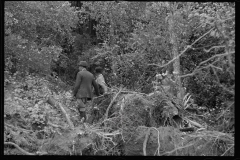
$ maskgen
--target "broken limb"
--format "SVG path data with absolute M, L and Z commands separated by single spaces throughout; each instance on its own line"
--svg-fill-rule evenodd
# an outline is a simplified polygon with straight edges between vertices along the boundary
M 57 103 L 55 99 L 53 97 L 49 97 L 47 101 L 49 104 L 55 107 L 56 107 L 56 106 L 60 108 L 63 114 L 66 118 L 68 124 L 72 130 L 74 130 L 74 126 L 72 122 L 69 117 L 69 116 L 63 107 L 61 103 Z
M 106 111 L 105 115 L 105 119 L 104 119 L 105 121 L 108 117 L 108 113 L 110 109 L 113 104 L 113 103 L 116 99 L 119 94 L 120 94 L 122 90 L 121 87 L 118 93 L 117 93 L 109 105 Z
M 192 44 L 187 46 L 180 54 L 171 60 L 167 63 L 163 65 L 159 66 L 161 65 L 155 64 L 147 64 L 149 65 L 153 65 L 157 66 L 161 68 L 166 66 L 172 63 L 173 62 L 185 53 L 188 49 L 193 48 L 191 47 L 201 39 L 211 32 L 214 28 L 214 27 L 207 32 L 192 43 Z
M 143 155 L 146 156 L 147 156 L 146 149 L 147 142 L 149 137 L 151 128 L 148 128 L 147 132 L 145 136 L 145 139 L 143 145 Z
M 4 142 L 4 145 L 12 145 L 18 149 L 20 151 L 26 155 L 37 155 L 26 151 L 20 147 L 16 144 L 12 142 Z

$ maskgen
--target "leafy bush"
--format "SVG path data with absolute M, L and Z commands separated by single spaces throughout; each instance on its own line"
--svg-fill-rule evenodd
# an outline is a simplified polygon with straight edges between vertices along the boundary
M 14 58 L 15 62 L 14 66 L 11 66 L 22 72 L 28 71 L 30 68 L 33 70 L 45 73 L 50 73 L 50 64 L 53 59 L 57 59 L 62 50 L 61 44 L 63 43 L 66 38 L 71 42 L 73 38 L 71 34 L 71 27 L 74 27 L 77 19 L 76 14 L 74 8 L 70 7 L 70 3 L 66 2 L 9 2 L 11 1 L 5 3 L 5 41 L 4 45 L 5 49 L 5 57 L 12 59 Z M 7 65 L 10 63 L 6 63 Z

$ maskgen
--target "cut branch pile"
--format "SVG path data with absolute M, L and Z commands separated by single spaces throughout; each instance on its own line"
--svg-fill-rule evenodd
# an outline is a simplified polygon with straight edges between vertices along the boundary
M 220 132 L 212 131 L 207 131 L 205 130 L 200 132 L 196 132 L 191 134 L 186 134 L 172 127 L 161 127 L 157 128 L 151 127 L 139 126 L 135 135 L 133 139 L 129 141 L 128 145 L 125 145 L 125 153 L 128 155 L 139 155 L 152 156 L 157 155 L 161 156 L 165 155 L 170 156 L 227 156 L 234 155 L 234 138 L 229 135 Z
M 183 129 L 175 126 L 170 123 L 163 123 L 173 117 L 170 115 L 174 113 L 174 109 L 168 109 L 166 112 L 166 104 L 171 106 L 175 103 L 169 103 L 169 98 L 158 93 L 153 94 L 149 97 L 144 95 L 135 93 L 133 94 L 119 94 L 119 92 L 112 98 L 118 102 L 112 107 L 118 110 L 118 114 L 116 114 L 112 117 L 99 122 L 98 125 L 104 123 L 103 130 L 116 131 L 122 136 L 121 138 L 124 143 L 122 150 L 124 155 L 159 155 L 157 156 L 166 155 L 201 156 L 206 155 L 210 156 L 229 155 L 233 155 L 234 138 L 230 135 L 224 133 L 213 131 L 208 131 L 199 123 L 185 118 L 183 119 L 188 120 L 192 127 Z M 168 113 L 168 117 L 163 116 Z M 191 130 L 191 134 L 187 133 Z M 198 131 L 197 128 L 201 128 Z M 119 138 L 117 142 L 119 142 Z
M 46 143 L 42 144 L 41 149 L 34 153 L 27 152 L 17 144 L 10 142 L 6 142 L 3 144 L 14 146 L 24 154 L 31 155 L 56 154 L 63 155 L 143 155 L 147 156 L 151 155 L 155 155 L 159 156 L 164 155 L 185 155 L 201 156 L 206 155 L 210 156 L 227 155 L 234 155 L 234 138 L 230 135 L 224 133 L 212 131 L 208 131 L 205 129 L 199 130 L 187 130 L 185 131 L 172 123 L 173 117 L 176 113 L 177 107 L 175 107 L 176 103 L 171 100 L 171 98 L 166 96 L 159 92 L 147 95 L 129 92 L 119 89 L 118 91 L 94 100 L 92 104 L 91 104 L 93 108 L 98 107 L 97 111 L 93 109 L 91 110 L 93 118 L 92 123 L 79 123 L 74 126 L 71 113 L 66 106 L 52 97 L 49 98 L 47 102 L 57 110 L 60 110 L 65 119 L 64 126 L 50 122 L 46 124 L 57 129 L 53 137 L 46 139 Z M 203 128 L 201 124 L 192 120 L 188 120 L 194 127 Z M 96 120 L 96 113 L 100 113 Z M 191 131 L 190 135 L 187 131 Z

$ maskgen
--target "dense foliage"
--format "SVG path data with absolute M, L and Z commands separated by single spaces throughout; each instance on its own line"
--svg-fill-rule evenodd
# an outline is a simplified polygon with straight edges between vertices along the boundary
M 4 80 L 5 94 L 4 115 L 10 124 L 14 116 L 21 120 L 18 125 L 24 126 L 26 130 L 43 125 L 50 114 L 54 117 L 51 121 L 61 126 L 66 124 L 61 123 L 56 111 L 43 103 L 44 99 L 53 95 L 67 106 L 71 103 L 65 94 L 74 83 L 79 60 L 86 60 L 89 64 L 88 70 L 94 73 L 95 66 L 100 66 L 105 69 L 103 74 L 109 87 L 114 88 L 124 88 L 136 92 L 147 94 L 158 91 L 163 83 L 171 88 L 165 93 L 170 95 L 169 97 L 178 99 L 186 109 L 197 110 L 198 114 L 192 114 L 191 116 L 203 120 L 216 130 L 228 133 L 234 133 L 235 81 L 235 3 L 227 2 L 218 3 L 212 2 L 144 2 L 115 1 L 11 1 L 6 1 L 4 9 Z M 5 142 L 10 139 L 18 144 L 30 145 L 30 136 L 37 138 L 43 135 L 29 135 L 23 132 L 24 138 L 20 138 L 20 133 L 10 130 L 4 133 Z M 52 131 L 57 132 L 53 127 L 48 127 L 45 136 L 51 136 Z M 32 148 L 36 152 L 40 148 Z M 169 80 L 163 81 L 162 76 Z M 200 110 L 205 107 L 204 113 Z M 189 103 L 187 106 L 186 98 Z
M 106 76 L 108 81 L 115 85 L 122 84 L 130 89 L 149 92 L 153 89 L 144 90 L 145 87 L 152 88 L 151 82 L 156 74 L 163 72 L 167 69 L 172 73 L 174 69 L 171 63 L 165 67 L 158 67 L 173 59 L 172 51 L 174 45 L 169 37 L 171 33 L 169 29 L 170 12 L 174 12 L 173 22 L 176 39 L 177 47 L 180 57 L 182 83 L 193 96 L 197 104 L 206 106 L 210 109 L 219 108 L 226 100 L 233 101 L 234 77 L 235 74 L 233 69 L 234 65 L 235 27 L 235 12 L 233 3 L 175 3 L 172 5 L 167 3 L 155 2 L 84 2 L 81 9 L 84 14 L 88 13 L 93 19 L 99 22 L 96 26 L 97 34 L 97 38 L 105 40 L 102 46 L 96 50 L 97 55 L 91 59 L 111 59 L 110 64 L 106 70 L 110 70 Z M 114 76 L 109 76 L 112 72 Z
M 73 37 L 71 31 L 72 27 L 74 27 L 77 21 L 75 9 L 71 7 L 69 2 L 40 2 L 36 1 L 32 2 L 19 2 L 9 1 L 5 3 L 5 21 L 4 25 L 5 29 L 5 41 L 4 45 L 5 51 L 5 63 L 6 67 L 14 72 L 17 70 L 23 72 L 27 72 L 31 69 L 37 71 L 47 74 L 51 73 L 50 68 L 52 60 L 57 60 L 60 54 L 62 54 L 63 49 L 61 45 L 63 45 L 64 41 L 73 41 Z

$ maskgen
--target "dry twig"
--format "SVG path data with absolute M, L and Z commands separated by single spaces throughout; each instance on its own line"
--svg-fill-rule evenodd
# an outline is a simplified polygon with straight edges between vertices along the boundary
M 119 94 L 121 93 L 122 89 L 121 87 L 118 93 L 117 93 L 109 105 L 106 111 L 105 115 L 105 119 L 104 119 L 105 121 L 108 117 L 108 113 L 111 107 Z
M 199 128 L 203 128 L 205 127 L 200 124 L 189 119 L 185 117 L 186 120 L 193 125 Z
M 147 132 L 145 136 L 145 139 L 143 145 L 143 152 L 144 156 L 148 155 L 146 153 L 146 149 L 147 141 L 148 141 L 151 129 L 155 129 L 158 133 L 158 149 L 157 147 L 158 156 L 160 156 L 160 146 L 161 148 L 160 141 L 160 133 L 158 129 L 154 127 L 150 127 L 150 128 L 144 126 L 140 126 L 138 127 L 144 128 L 148 128 Z
M 154 127 L 150 127 L 154 129 L 158 132 L 158 146 L 157 150 L 158 152 L 158 156 L 160 156 L 160 146 L 161 148 L 160 143 L 160 133 L 158 129 Z
M 143 145 L 143 152 L 144 156 L 147 156 L 146 149 L 147 142 L 149 137 L 151 128 L 148 128 L 147 132 L 145 136 L 145 139 Z
M 49 97 L 47 102 L 51 105 L 55 107 L 58 106 L 61 110 L 64 116 L 65 116 L 68 123 L 71 129 L 74 130 L 74 126 L 72 122 L 69 117 L 69 116 L 63 107 L 61 103 L 57 103 L 55 99 L 53 97 Z
M 221 156 L 223 156 L 235 145 L 233 145 L 227 149 Z
M 32 130 L 27 130 L 22 128 L 18 128 L 9 124 L 5 123 L 3 124 L 5 125 L 16 130 L 20 130 L 26 133 L 32 132 Z
M 204 48 L 203 50 L 208 53 L 209 52 L 211 52 L 209 51 L 215 48 L 224 48 L 226 46 L 222 45 L 220 46 L 214 46 L 207 50 Z
M 167 152 L 166 152 L 161 155 L 169 154 L 174 152 L 180 149 L 186 148 L 191 146 L 195 144 L 193 143 L 185 146 L 184 146 L 176 148 L 174 150 Z
M 20 151 L 26 155 L 37 155 L 26 151 L 20 147 L 16 144 L 12 142 L 4 142 L 4 145 L 12 145 L 18 149 Z

